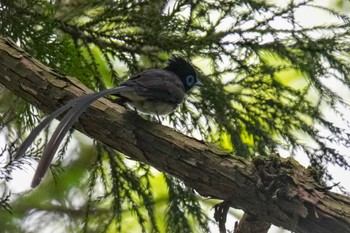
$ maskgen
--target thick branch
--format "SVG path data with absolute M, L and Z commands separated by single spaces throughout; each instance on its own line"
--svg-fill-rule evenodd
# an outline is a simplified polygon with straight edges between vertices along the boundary
M 183 180 L 188 186 L 192 187 L 202 195 L 226 200 L 232 207 L 241 209 L 263 221 L 297 232 L 326 232 L 339 233 L 350 232 L 350 198 L 328 191 L 320 185 L 310 176 L 309 171 L 292 159 L 282 159 L 278 157 L 267 159 L 257 159 L 253 161 L 235 157 L 228 154 L 217 154 L 214 149 L 200 141 L 187 137 L 167 127 L 144 120 L 135 114 L 103 98 L 92 105 L 80 119 L 78 129 L 88 135 L 126 154 L 132 159 L 144 162 L 162 171 L 167 172 Z M 8 40 L 0 39 L 0 83 L 17 95 L 22 97 L 32 104 L 47 112 L 51 112 L 69 99 L 91 92 L 74 78 L 63 76 L 38 62 L 14 44 Z

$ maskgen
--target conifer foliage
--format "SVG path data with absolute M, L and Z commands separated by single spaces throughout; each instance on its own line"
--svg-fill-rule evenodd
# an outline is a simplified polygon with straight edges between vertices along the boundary
M 183 133 L 201 138 L 231 151 L 234 155 L 249 158 L 275 155 L 306 156 L 316 175 L 323 182 L 332 181 L 332 175 L 326 168 L 331 164 L 346 170 L 350 170 L 349 157 L 340 148 L 350 148 L 349 99 L 345 99 L 349 92 L 350 82 L 348 76 L 350 72 L 350 18 L 331 9 L 316 5 L 310 0 L 290 1 L 280 4 L 269 1 L 243 0 L 232 1 L 222 0 L 167 1 L 163 0 L 117 0 L 113 1 L 81 0 L 54 1 L 40 0 L 15 1 L 0 0 L 0 36 L 10 38 L 28 53 L 49 67 L 65 75 L 73 76 L 95 91 L 116 86 L 131 75 L 150 67 L 164 67 L 166 60 L 173 54 L 178 54 L 192 61 L 196 65 L 204 87 L 193 92 L 176 112 L 165 118 L 170 125 Z M 159 182 L 167 188 L 166 201 L 156 199 L 154 173 L 148 165 L 132 162 L 123 155 L 96 141 L 94 145 L 95 156 L 78 175 L 77 181 L 66 185 L 60 196 L 41 195 L 47 198 L 57 199 L 61 206 L 33 205 L 33 211 L 18 216 L 24 223 L 31 218 L 42 219 L 34 221 L 37 227 L 53 218 L 69 220 L 63 225 L 72 232 L 109 232 L 112 228 L 123 233 L 133 217 L 138 223 L 138 229 L 144 232 L 208 232 L 208 219 L 198 200 L 196 193 L 175 178 L 164 174 Z M 32 160 L 38 158 L 49 133 L 45 132 L 21 160 L 15 160 L 10 156 L 33 127 L 46 115 L 0 86 L 0 132 L 6 142 L 1 152 L 0 180 L 4 187 L 0 196 L 0 208 L 11 211 L 10 191 L 4 183 L 13 179 L 12 172 L 17 169 L 27 169 Z M 305 8 L 316 9 L 328 14 L 333 20 L 327 24 L 308 26 L 297 18 L 298 11 Z M 57 163 L 52 169 L 54 176 L 61 176 L 61 160 L 68 151 L 68 143 L 72 137 L 67 137 L 59 153 Z M 9 224 L 9 230 L 20 229 L 14 215 Z M 74 202 L 70 195 L 81 195 L 80 205 Z M 160 215 L 161 210 L 166 213 L 166 217 Z

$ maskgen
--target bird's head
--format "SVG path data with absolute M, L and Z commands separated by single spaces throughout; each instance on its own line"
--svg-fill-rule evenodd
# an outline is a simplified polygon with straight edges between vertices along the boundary
M 198 80 L 196 72 L 193 66 L 188 62 L 182 58 L 178 56 L 173 56 L 172 58 L 168 60 L 168 64 L 166 68 L 164 69 L 174 73 L 180 78 L 183 83 L 186 92 L 193 88 L 195 86 L 202 86 L 202 83 Z

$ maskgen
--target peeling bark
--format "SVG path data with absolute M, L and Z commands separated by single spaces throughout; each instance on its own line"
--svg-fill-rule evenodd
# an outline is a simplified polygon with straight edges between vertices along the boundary
M 292 159 L 284 159 L 274 156 L 268 159 L 257 158 L 252 161 L 227 154 L 218 154 L 216 149 L 207 145 L 203 142 L 183 135 L 167 127 L 147 121 L 120 106 L 105 99 L 98 100 L 82 115 L 76 128 L 91 137 L 104 143 L 113 148 L 124 153 L 132 159 L 146 163 L 160 170 L 182 179 L 188 186 L 192 187 L 201 195 L 220 199 L 226 201 L 232 207 L 241 209 L 263 222 L 270 223 L 295 232 L 306 232 L 321 233 L 325 232 L 340 233 L 350 232 L 350 198 L 342 195 L 331 192 L 320 184 L 312 177 L 311 172 Z M 9 40 L 0 39 L 0 83 L 12 92 L 46 112 L 51 112 L 72 98 L 92 92 L 74 78 L 61 75 L 37 61 Z

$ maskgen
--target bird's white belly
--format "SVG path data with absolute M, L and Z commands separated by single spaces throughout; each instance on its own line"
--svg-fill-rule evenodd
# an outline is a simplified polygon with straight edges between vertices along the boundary
M 127 105 L 130 109 L 139 111 L 143 113 L 150 114 L 160 115 L 164 115 L 168 114 L 176 109 L 178 105 L 173 103 L 168 103 L 161 101 L 157 101 L 153 100 L 151 101 L 140 101 L 129 103 L 131 102 L 126 102 Z

